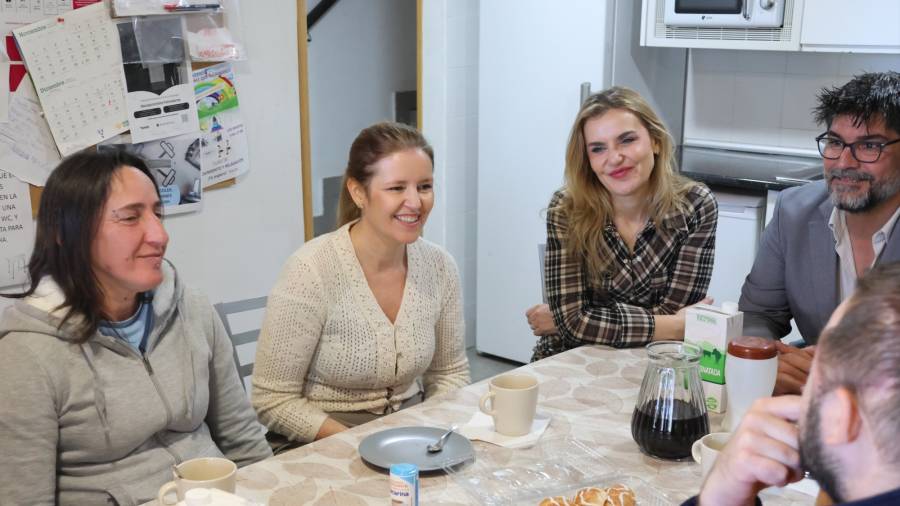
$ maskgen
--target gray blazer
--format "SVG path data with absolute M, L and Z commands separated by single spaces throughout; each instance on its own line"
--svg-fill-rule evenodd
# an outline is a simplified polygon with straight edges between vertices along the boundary
M 790 333 L 790 319 L 794 319 L 799 330 L 807 344 L 815 344 L 821 331 L 840 301 L 839 284 L 839 260 L 835 250 L 835 241 L 828 223 L 833 207 L 823 180 L 783 191 L 779 196 L 772 219 L 766 228 L 753 266 L 743 285 L 739 306 L 744 313 L 744 334 L 774 338 L 780 338 Z M 900 219 L 894 225 L 889 239 L 876 263 L 885 263 L 900 260 Z

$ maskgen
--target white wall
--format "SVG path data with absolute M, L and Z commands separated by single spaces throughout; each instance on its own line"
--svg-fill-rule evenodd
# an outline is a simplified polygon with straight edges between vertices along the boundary
M 313 215 L 323 214 L 322 179 L 343 174 L 350 145 L 360 130 L 377 121 L 392 119 L 392 92 L 414 90 L 416 86 L 416 29 L 415 0 L 340 0 L 328 11 L 310 31 L 311 39 L 308 49 L 309 62 L 310 117 L 313 200 Z
M 295 10 L 295 2 L 291 0 L 269 0 L 265 3 L 245 1 L 241 5 L 243 32 L 249 61 L 238 63 L 235 69 L 239 99 L 249 138 L 250 173 L 231 188 L 205 192 L 202 211 L 164 219 L 171 240 L 167 255 L 189 284 L 204 291 L 212 303 L 257 297 L 268 294 L 285 259 L 303 242 L 302 201 L 300 177 L 299 108 Z
M 900 70 L 900 55 L 876 55 L 696 49 L 691 51 L 685 107 L 685 144 L 701 145 L 710 141 L 739 149 L 780 150 L 786 153 L 817 155 L 813 138 L 823 130 L 814 123 L 811 114 L 820 88 L 844 84 L 855 74 L 865 71 Z
M 445 246 L 457 262 L 462 280 L 467 346 L 475 345 L 476 300 L 477 151 L 478 135 L 478 4 L 473 0 L 425 0 L 423 18 L 423 132 L 435 149 L 436 204 L 425 231 L 426 238 Z
M 247 125 L 251 171 L 234 186 L 205 193 L 201 212 L 166 219 L 166 226 L 171 238 L 168 256 L 190 284 L 205 291 L 212 302 L 237 300 L 267 295 L 273 285 L 284 261 L 303 241 L 302 200 L 300 176 L 300 134 L 295 2 L 291 0 L 271 0 L 264 2 L 241 1 L 241 14 L 248 59 L 235 67 L 241 110 Z

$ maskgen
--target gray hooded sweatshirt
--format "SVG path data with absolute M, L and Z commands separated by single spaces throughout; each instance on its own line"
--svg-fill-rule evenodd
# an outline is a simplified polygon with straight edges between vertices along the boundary
M 64 300 L 57 283 L 45 276 L 33 295 L 8 307 L 0 323 L 0 504 L 28 505 L 61 504 L 85 505 L 106 504 L 133 505 L 154 499 L 159 488 L 172 477 L 172 465 L 194 457 L 224 456 L 243 466 L 272 455 L 237 375 L 231 344 L 218 317 L 204 296 L 182 286 L 171 263 L 163 262 L 164 280 L 153 297 L 154 320 L 144 356 L 120 339 L 95 333 L 85 344 L 77 344 L 71 322 L 58 328 L 64 311 L 53 310 Z

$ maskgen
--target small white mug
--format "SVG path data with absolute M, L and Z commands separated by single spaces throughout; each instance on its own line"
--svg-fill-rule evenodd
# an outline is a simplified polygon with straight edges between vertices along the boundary
M 489 383 L 489 391 L 482 396 L 479 405 L 481 411 L 493 418 L 496 432 L 509 436 L 522 436 L 530 433 L 535 415 L 538 393 L 538 383 L 535 377 L 524 374 L 504 374 L 491 379 Z M 487 404 L 490 399 L 491 409 L 487 409 Z
M 173 472 L 174 480 L 167 483 L 161 487 L 158 493 L 158 501 L 160 505 L 167 505 L 176 503 L 166 501 L 166 497 L 172 491 L 176 492 L 178 502 L 184 500 L 186 491 L 198 488 L 216 489 L 231 493 L 235 492 L 237 465 L 233 462 L 225 458 L 207 457 L 187 460 L 176 466 L 181 478 Z
M 716 432 L 708 434 L 694 442 L 692 446 L 692 456 L 695 462 L 701 464 L 703 479 L 707 476 L 714 464 L 716 459 L 731 437 L 731 433 L 727 432 Z

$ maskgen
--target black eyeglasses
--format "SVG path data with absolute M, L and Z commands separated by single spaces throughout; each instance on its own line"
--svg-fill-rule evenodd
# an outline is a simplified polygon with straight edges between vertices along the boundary
M 834 160 L 840 158 L 845 148 L 850 148 L 851 154 L 857 161 L 864 163 L 875 163 L 880 157 L 883 150 L 886 146 L 900 142 L 900 139 L 882 143 L 878 142 L 864 140 L 851 143 L 846 143 L 839 139 L 830 136 L 826 133 L 814 138 L 817 142 L 819 152 L 823 158 Z

